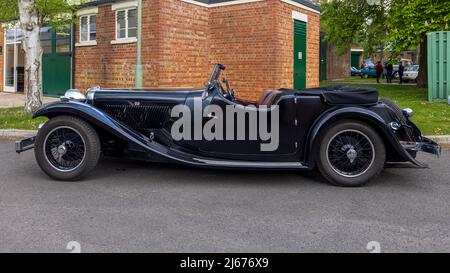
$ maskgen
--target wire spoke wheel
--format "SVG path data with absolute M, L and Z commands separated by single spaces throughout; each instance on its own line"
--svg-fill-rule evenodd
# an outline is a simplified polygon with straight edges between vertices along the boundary
M 71 127 L 63 126 L 55 128 L 47 134 L 44 144 L 45 157 L 52 167 L 61 172 L 68 172 L 75 169 L 81 165 L 86 155 L 86 144 L 81 134 Z
M 357 130 L 350 129 L 341 131 L 336 134 L 330 139 L 326 148 L 326 154 L 328 162 L 332 169 L 337 173 L 345 177 L 357 177 L 362 175 L 370 169 L 375 159 L 375 149 L 373 143 L 367 135 Z

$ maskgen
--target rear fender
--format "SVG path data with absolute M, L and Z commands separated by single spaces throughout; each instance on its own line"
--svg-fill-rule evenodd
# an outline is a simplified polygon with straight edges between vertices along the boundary
M 374 128 L 381 136 L 386 143 L 393 147 L 398 156 L 404 160 L 410 162 L 419 167 L 427 167 L 419 162 L 409 154 L 399 141 L 395 135 L 389 128 L 384 119 L 376 113 L 366 108 L 354 107 L 346 107 L 329 111 L 321 115 L 315 122 L 309 131 L 306 142 L 307 146 L 304 156 L 309 166 L 314 166 L 316 161 L 316 150 L 312 147 L 318 147 L 321 130 L 325 128 L 330 124 L 339 120 L 346 119 L 358 120 L 366 123 Z

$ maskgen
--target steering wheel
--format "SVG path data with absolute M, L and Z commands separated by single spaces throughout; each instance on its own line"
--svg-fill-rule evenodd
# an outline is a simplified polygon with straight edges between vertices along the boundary
M 234 92 L 230 87 L 229 83 L 226 77 L 224 77 L 222 81 L 223 81 L 223 82 L 226 86 L 226 91 L 224 90 L 222 90 L 226 92 L 223 92 L 227 94 L 224 94 L 226 98 L 227 97 L 229 98 L 227 99 L 233 100 L 234 98 Z

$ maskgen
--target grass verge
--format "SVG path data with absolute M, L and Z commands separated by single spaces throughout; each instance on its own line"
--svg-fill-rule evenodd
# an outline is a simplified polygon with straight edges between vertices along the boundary
M 31 118 L 31 114 L 24 114 L 24 107 L 15 107 L 13 108 L 0 108 L 0 129 L 24 129 L 33 130 L 37 129 L 39 124 L 47 120 L 47 119 L 42 117 L 34 119 Z

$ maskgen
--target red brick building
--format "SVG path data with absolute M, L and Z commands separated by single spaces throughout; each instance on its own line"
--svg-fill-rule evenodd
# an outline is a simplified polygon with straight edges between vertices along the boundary
M 142 49 L 143 83 L 144 87 L 201 87 L 207 79 L 214 63 L 224 63 L 227 67 L 226 74 L 237 96 L 248 99 L 257 97 L 263 91 L 270 88 L 314 87 L 319 85 L 319 55 L 320 9 L 309 1 L 303 0 L 142 0 Z M 83 90 L 93 86 L 130 88 L 134 86 L 137 45 L 137 30 L 136 15 L 137 1 L 101 0 L 89 2 L 76 13 L 78 22 L 72 32 L 71 69 L 71 86 Z M 57 43 L 52 48 L 59 48 Z

